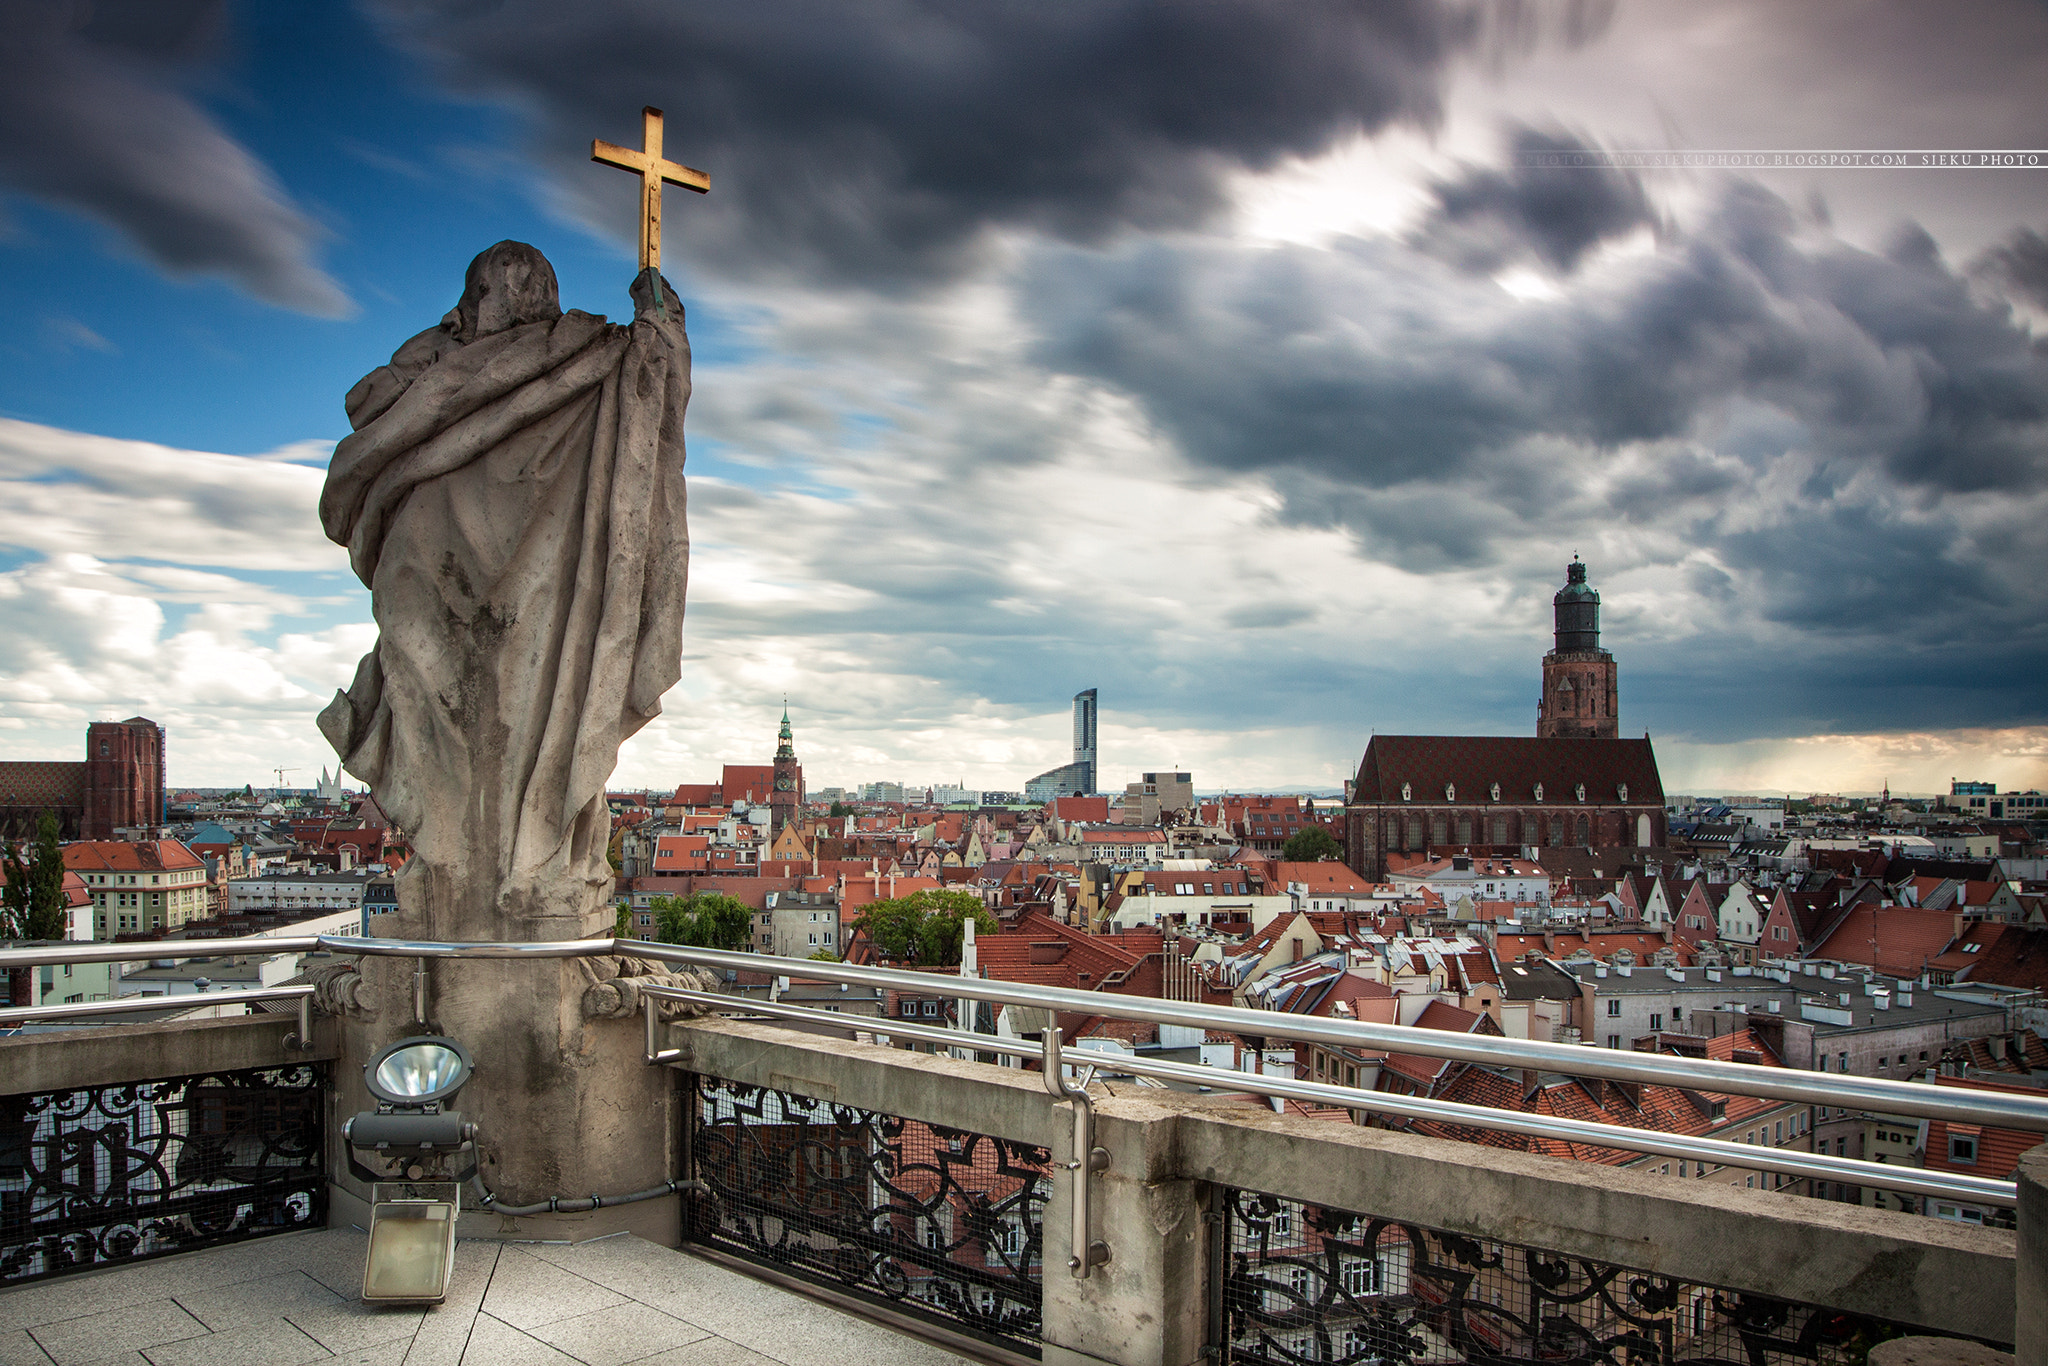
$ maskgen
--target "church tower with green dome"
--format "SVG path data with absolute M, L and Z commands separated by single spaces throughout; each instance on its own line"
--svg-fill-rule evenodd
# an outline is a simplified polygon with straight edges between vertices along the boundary
M 793 747 L 792 731 L 785 700 L 785 708 L 781 721 L 778 743 L 773 765 L 773 791 L 770 798 L 771 820 L 769 840 L 779 835 L 785 826 L 796 820 L 804 800 L 802 768 Z
M 1537 734 L 1539 738 L 1614 738 L 1618 736 L 1617 668 L 1612 653 L 1599 647 L 1599 593 L 1588 583 L 1586 567 L 1576 556 L 1567 568 L 1567 584 L 1554 595 L 1555 646 L 1544 658 Z

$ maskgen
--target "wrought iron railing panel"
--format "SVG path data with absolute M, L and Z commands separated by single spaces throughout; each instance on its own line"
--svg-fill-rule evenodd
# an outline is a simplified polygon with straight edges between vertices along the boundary
M 0 1097 L 0 1286 L 324 1224 L 326 1196 L 323 1151 L 325 1064 L 310 1063 Z
M 1051 1193 L 1049 1154 L 1041 1147 L 701 1075 L 692 1079 L 691 1173 L 709 1188 L 693 1196 L 685 1214 L 685 1239 L 1033 1353 L 1041 1335 L 1043 1211 Z
M 1497 1243 L 1249 1191 L 1223 1190 L 1219 1335 L 1222 1360 L 1239 1363 L 1470 1363 L 1494 1366 L 1534 1361 L 1569 1366 L 1775 1366 L 1781 1362 L 1862 1363 L 1871 1345 L 1889 1338 L 1930 1332 L 1804 1304 L 1785 1302 L 1519 1245 Z

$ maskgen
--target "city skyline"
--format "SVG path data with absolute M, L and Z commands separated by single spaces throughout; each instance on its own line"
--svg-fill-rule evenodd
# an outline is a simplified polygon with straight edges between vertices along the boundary
M 1366 17 L 1334 6 L 1083 7 L 1059 33 L 1023 13 L 932 10 L 929 33 L 851 7 L 798 49 L 774 5 L 715 29 L 687 10 L 641 28 L 630 7 L 596 3 L 561 21 L 537 7 L 369 4 L 295 15 L 242 6 L 20 11 L 0 111 L 0 298 L 18 319 L 0 389 L 0 605 L 0 759 L 71 758 L 87 721 L 145 714 L 167 727 L 173 784 L 335 763 L 311 721 L 371 639 L 367 599 L 312 514 L 347 388 L 452 303 L 468 258 L 501 237 L 535 242 L 557 265 L 565 305 L 621 316 L 633 264 L 632 194 L 585 159 L 591 137 L 633 141 L 641 103 L 665 106 L 672 154 L 712 172 L 713 192 L 671 210 L 668 272 L 689 308 L 698 384 L 688 423 L 694 557 L 683 681 L 621 759 L 616 786 L 658 785 L 772 748 L 772 701 L 787 692 L 818 781 L 925 770 L 1008 791 L 1066 759 L 1065 696 L 1099 685 L 1102 787 L 1168 764 L 1238 789 L 1334 791 L 1374 733 L 1528 734 L 1561 564 L 1581 554 L 1604 595 L 1604 639 L 1623 671 L 1620 735 L 1652 734 L 1671 791 L 1944 791 L 1949 777 L 2048 786 L 2048 358 L 2048 170 L 1543 169 L 1559 148 L 2025 147 L 2048 99 L 2048 16 L 2025 4 L 1828 6 L 1530 7 L 1525 20 L 1416 2 Z

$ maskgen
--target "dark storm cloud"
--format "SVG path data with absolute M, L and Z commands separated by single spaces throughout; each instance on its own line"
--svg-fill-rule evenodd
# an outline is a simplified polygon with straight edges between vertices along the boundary
M 344 314 L 350 306 L 343 292 L 311 260 L 315 226 L 297 211 L 270 174 L 174 86 L 182 66 L 204 56 L 221 6 L 194 2 L 63 4 L 50 0 L 0 0 L 0 187 L 84 212 L 121 230 L 150 260 L 175 273 L 219 273 L 271 303 L 322 315 Z
M 985 228 L 1019 228 L 1092 243 L 1123 229 L 1193 225 L 1220 206 L 1224 174 L 1322 150 L 1343 136 L 1399 120 L 1434 121 L 1443 65 L 1481 32 L 1473 11 L 1419 0 L 1296 0 L 1282 5 L 1260 0 L 1114 0 L 1045 4 L 955 0 L 777 0 L 771 4 L 654 6 L 606 0 L 567 6 L 535 0 L 481 6 L 457 0 L 385 0 L 380 9 L 401 41 L 430 54 L 454 85 L 539 111 L 541 154 L 573 180 L 624 238 L 631 238 L 630 194 L 612 171 L 577 165 L 592 135 L 637 145 L 641 100 L 665 109 L 668 154 L 713 175 L 709 199 L 680 205 L 670 224 L 676 251 L 718 259 L 725 267 L 886 284 L 944 275 L 970 265 Z
M 1431 185 L 1436 205 L 1410 237 L 1412 245 L 1467 270 L 1488 274 L 1532 258 L 1556 271 L 1570 272 L 1590 248 L 1643 226 L 1656 226 L 1658 219 L 1638 178 L 1622 171 L 1592 166 L 1561 170 L 1527 163 L 1542 153 L 1567 153 L 1587 148 L 1587 139 L 1525 127 L 1516 130 L 1511 145 L 1518 164 L 1504 170 L 1470 166 L 1461 176 Z
M 2041 309 L 2048 309 L 2048 237 L 2035 230 L 2023 228 L 2015 232 L 2007 242 L 1987 252 L 1980 266 L 1981 272 Z
M 1603 573 L 1668 565 L 1675 589 L 1630 658 L 1667 671 L 1701 651 L 1774 693 L 1775 726 L 1943 724 L 2040 716 L 2048 705 L 2025 670 L 2048 667 L 2048 532 L 2048 356 L 2000 301 L 1984 297 L 1914 229 L 1874 253 L 1810 231 L 1772 194 L 1737 181 L 1696 226 L 1665 229 L 1660 249 L 1575 276 L 1560 299 L 1524 302 L 1409 245 L 1385 240 L 1249 251 L 1208 242 L 1040 251 L 1017 294 L 1048 368 L 1105 382 L 1131 397 L 1196 463 L 1267 477 L 1291 522 L 1347 528 L 1369 558 L 1428 573 L 1479 568 L 1521 579 L 1535 547 L 1609 545 Z M 1998 675 L 1967 701 L 1907 681 L 1981 655 Z M 1750 709 L 1709 704 L 1682 721 L 1702 737 L 1756 733 Z M 1890 670 L 1901 689 L 1858 692 L 1852 705 L 1799 693 L 1831 676 L 1880 677 Z
M 1291 247 L 1252 253 L 1212 244 L 1150 245 L 1110 253 L 1046 252 L 1019 292 L 1050 367 L 1103 379 L 1136 396 L 1195 458 L 1238 470 L 1298 466 L 1361 488 L 1469 480 L 1530 438 L 1558 438 L 1600 450 L 1687 435 L 1742 402 L 1779 410 L 1819 452 L 1935 494 L 1987 490 L 2029 494 L 2048 486 L 2048 360 L 2003 309 L 1987 306 L 1914 235 L 1884 256 L 1838 244 L 1800 245 L 1784 203 L 1756 187 L 1735 185 L 1711 219 L 1673 247 L 1555 302 L 1516 304 L 1490 283 L 1462 278 L 1395 244 L 1374 241 L 1335 251 Z

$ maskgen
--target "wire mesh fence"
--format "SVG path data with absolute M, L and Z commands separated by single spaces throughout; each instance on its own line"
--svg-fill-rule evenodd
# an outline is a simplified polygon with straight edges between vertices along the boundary
M 0 1286 L 324 1224 L 326 1203 L 322 1101 L 327 1082 L 325 1064 L 309 1064 L 177 1077 L 58 1091 L 0 1096 Z
M 1051 1193 L 1048 1153 L 1039 1146 L 699 1075 L 691 1079 L 691 1174 L 708 1186 L 685 1206 L 685 1238 L 691 1241 L 1027 1352 L 1035 1352 L 1041 1337 L 1043 1211 Z
M 1234 1188 L 1220 1192 L 1217 1345 L 1222 1361 L 1240 1363 L 1552 1363 L 1558 1366 L 1777 1366 L 1781 1363 L 1862 1363 L 1876 1342 L 1931 1331 L 1724 1289 L 1524 1246 L 1490 1241 Z

